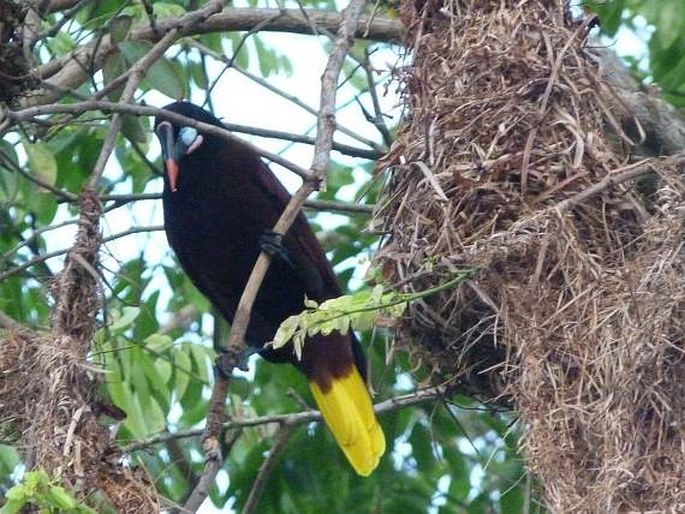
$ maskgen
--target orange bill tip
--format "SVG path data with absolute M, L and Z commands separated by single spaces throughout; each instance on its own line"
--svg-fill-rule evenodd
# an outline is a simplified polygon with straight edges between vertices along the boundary
M 177 191 L 177 183 L 179 172 L 178 164 L 174 159 L 168 158 L 165 163 L 169 181 L 170 188 L 172 192 Z

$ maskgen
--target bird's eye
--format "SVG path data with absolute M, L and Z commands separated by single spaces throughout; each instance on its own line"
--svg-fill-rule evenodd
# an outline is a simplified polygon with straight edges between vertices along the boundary
M 182 142 L 186 147 L 190 147 L 196 139 L 198 135 L 197 130 L 191 127 L 182 127 L 180 130 L 179 135 Z

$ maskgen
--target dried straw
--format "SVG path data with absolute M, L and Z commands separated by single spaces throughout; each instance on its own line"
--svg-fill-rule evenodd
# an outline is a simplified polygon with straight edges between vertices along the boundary
M 571 19 L 560 0 L 502 1 L 404 2 L 402 12 L 412 53 L 412 65 L 401 72 L 408 115 L 396 144 L 378 169 L 388 177 L 375 218 L 388 235 L 378 258 L 388 282 L 405 291 L 421 291 L 445 282 L 456 268 L 476 268 L 479 273 L 467 284 L 413 304 L 397 335 L 444 380 L 449 378 L 485 401 L 507 402 L 519 410 L 526 429 L 522 440 L 530 469 L 538 474 L 549 508 L 557 512 L 685 511 L 685 345 L 684 341 L 685 289 L 683 252 L 685 187 L 679 173 L 683 158 L 633 162 L 626 151 L 631 143 L 608 106 L 611 93 L 597 73 L 596 60 L 586 49 L 587 21 Z
M 158 496 L 144 472 L 129 470 L 122 464 L 119 453 L 113 449 L 109 429 L 99 418 L 99 404 L 96 392 L 102 375 L 98 367 L 89 363 L 88 355 L 96 327 L 96 317 L 99 307 L 97 284 L 98 251 L 101 237 L 98 225 L 101 208 L 93 191 L 86 191 L 81 200 L 81 215 L 76 243 L 67 258 L 64 269 L 54 282 L 55 305 L 52 312 L 50 333 L 39 334 L 25 329 L 8 331 L 0 335 L 0 422 L 6 430 L 21 434 L 27 470 L 42 469 L 48 471 L 53 478 L 75 493 L 80 500 L 92 502 L 94 493 L 100 491 L 120 513 L 159 512 Z

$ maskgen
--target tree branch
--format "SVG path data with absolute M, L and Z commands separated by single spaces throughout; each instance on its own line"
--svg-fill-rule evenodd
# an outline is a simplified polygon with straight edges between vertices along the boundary
M 0 329 L 19 330 L 24 328 L 22 325 L 0 310 Z
M 304 202 L 304 207 L 312 210 L 348 214 L 362 214 L 369 215 L 373 213 L 374 204 L 361 204 L 349 202 L 324 200 L 309 199 Z M 118 207 L 122 206 L 131 202 L 161 199 L 162 193 L 133 193 L 131 194 L 116 194 L 102 195 L 99 197 L 102 202 L 113 202 Z M 48 228 L 42 231 L 50 230 L 49 226 Z M 73 221 L 68 222 L 73 224 Z
M 234 31 L 248 31 L 270 20 L 267 26 L 261 30 L 312 34 L 311 24 L 335 32 L 341 24 L 342 18 L 340 13 L 332 11 L 311 10 L 306 12 L 306 16 L 298 9 L 275 9 L 227 8 L 220 12 L 195 25 L 192 30 L 192 34 Z M 34 73 L 40 78 L 49 79 L 49 84 L 63 90 L 76 89 L 88 79 L 90 73 L 98 70 L 107 55 L 116 47 L 106 34 L 103 38 L 80 46 L 68 55 L 45 64 L 37 68 Z M 387 41 L 399 39 L 403 29 L 401 21 L 375 17 L 371 19 L 362 18 L 355 24 L 357 36 L 372 40 Z M 136 25 L 130 32 L 129 39 L 135 41 L 160 41 L 160 35 L 179 27 L 178 20 L 158 21 L 155 32 L 148 23 Z M 62 95 L 53 91 L 45 90 L 23 100 L 25 106 L 51 103 L 59 99 Z M 85 68 L 82 63 L 94 63 L 94 69 Z
M 315 422 L 319 422 L 323 419 L 321 413 L 317 409 L 287 414 L 272 415 L 242 419 L 232 419 L 221 424 L 222 430 L 231 430 L 273 424 L 295 426 Z M 441 385 L 418 390 L 412 393 L 394 397 L 378 403 L 374 407 L 375 412 L 380 415 L 443 397 L 449 392 L 449 386 Z M 164 433 L 156 435 L 141 441 L 137 441 L 120 447 L 121 452 L 126 453 L 147 448 L 156 444 L 164 443 L 171 439 L 177 439 L 201 436 L 205 429 L 190 429 L 171 433 Z
M 37 117 L 43 115 L 61 113 L 77 114 L 89 111 L 99 110 L 105 112 L 124 113 L 142 116 L 159 117 L 177 124 L 191 127 L 231 142 L 238 141 L 266 159 L 276 163 L 306 179 L 309 175 L 308 171 L 277 154 L 267 151 L 237 137 L 224 128 L 203 122 L 162 109 L 154 107 L 117 102 L 113 102 L 98 100 L 90 100 L 68 104 L 61 104 L 39 105 L 15 111 L 8 111 L 4 114 L 11 120 L 16 122 L 25 121 L 32 121 Z
M 255 512 L 265 488 L 272 470 L 275 466 L 280 455 L 284 449 L 293 427 L 287 424 L 281 426 L 274 443 L 267 457 L 262 464 L 254 481 L 248 497 L 242 511 L 242 514 L 251 514 Z

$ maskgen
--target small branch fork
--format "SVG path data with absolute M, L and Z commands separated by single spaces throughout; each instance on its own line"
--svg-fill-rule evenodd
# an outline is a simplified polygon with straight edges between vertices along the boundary
M 293 427 L 312 422 L 319 422 L 323 419 L 321 413 L 317 409 L 285 414 L 280 414 L 241 419 L 233 419 L 223 422 L 221 426 L 222 430 L 233 430 L 270 424 L 287 425 Z M 394 397 L 378 403 L 374 407 L 375 412 L 380 415 L 402 409 L 422 403 L 446 397 L 450 390 L 450 383 L 417 390 L 412 393 Z M 190 429 L 184 431 L 160 433 L 144 440 L 138 441 L 119 447 L 120 452 L 126 453 L 147 448 L 156 444 L 164 443 L 172 439 L 179 439 L 197 437 L 203 433 L 204 429 Z
M 325 171 L 329 163 L 335 126 L 335 106 L 338 80 L 344 60 L 353 42 L 355 30 L 358 25 L 365 0 L 351 0 L 350 4 L 341 12 L 341 21 L 335 43 L 322 77 L 321 97 L 314 154 L 311 167 L 300 189 L 295 193 L 273 229 L 275 233 L 285 234 L 294 221 L 304 202 L 311 193 L 325 184 Z M 208 491 L 207 484 L 213 483 L 222 461 L 219 441 L 224 418 L 225 403 L 230 380 L 217 372 L 209 408 L 203 440 L 203 448 L 205 452 L 205 468 L 198 483 L 184 504 L 184 510 L 194 513 L 207 497 Z M 262 252 L 257 260 L 241 297 L 232 325 L 230 336 L 220 363 L 221 370 L 228 374 L 238 363 L 245 345 L 244 340 L 253 304 L 270 262 L 270 256 Z M 288 432 L 284 432 L 283 438 L 287 437 Z M 273 452 L 277 458 L 278 451 Z
M 232 31 L 249 31 L 268 21 L 268 31 L 311 34 L 311 24 L 333 32 L 344 22 L 337 11 L 308 10 L 304 14 L 298 9 L 273 9 L 235 8 L 229 7 L 192 25 L 192 32 L 184 19 L 194 13 L 190 13 L 179 21 L 158 21 L 154 30 L 149 23 L 135 25 L 130 32 L 130 39 L 140 41 L 160 41 L 160 35 L 183 28 L 189 34 L 199 34 Z M 74 89 L 87 80 L 89 71 L 82 63 L 92 63 L 98 69 L 104 58 L 113 49 L 113 42 L 107 38 L 100 41 L 87 43 L 76 48 L 70 55 L 54 60 L 39 67 L 34 71 L 37 76 L 50 81 L 47 85 L 52 91 L 45 91 L 26 100 L 26 104 L 46 104 L 58 100 L 60 96 L 59 90 Z M 399 20 L 376 17 L 372 19 L 362 19 L 357 26 L 359 36 L 372 40 L 387 41 L 400 39 L 403 27 Z
M 262 149 L 247 141 L 238 138 L 232 132 L 243 132 L 265 137 L 274 137 L 311 144 L 316 142 L 298 135 L 230 124 L 226 124 L 226 129 L 175 113 L 154 107 L 132 104 L 123 101 L 115 102 L 96 100 L 86 100 L 69 104 L 53 104 L 42 106 L 36 106 L 14 111 L 7 111 L 5 114 L 9 120 L 16 122 L 35 121 L 37 117 L 50 114 L 67 114 L 76 115 L 86 112 L 93 111 L 112 112 L 116 113 L 112 121 L 121 114 L 132 114 L 138 116 L 158 117 L 180 125 L 190 126 L 204 132 L 228 141 L 239 141 L 269 161 L 274 162 L 307 180 L 308 171 L 278 154 Z M 343 153 L 371 159 L 379 157 L 378 152 L 344 145 L 337 145 L 337 149 Z M 129 74 L 133 73 L 135 67 Z

